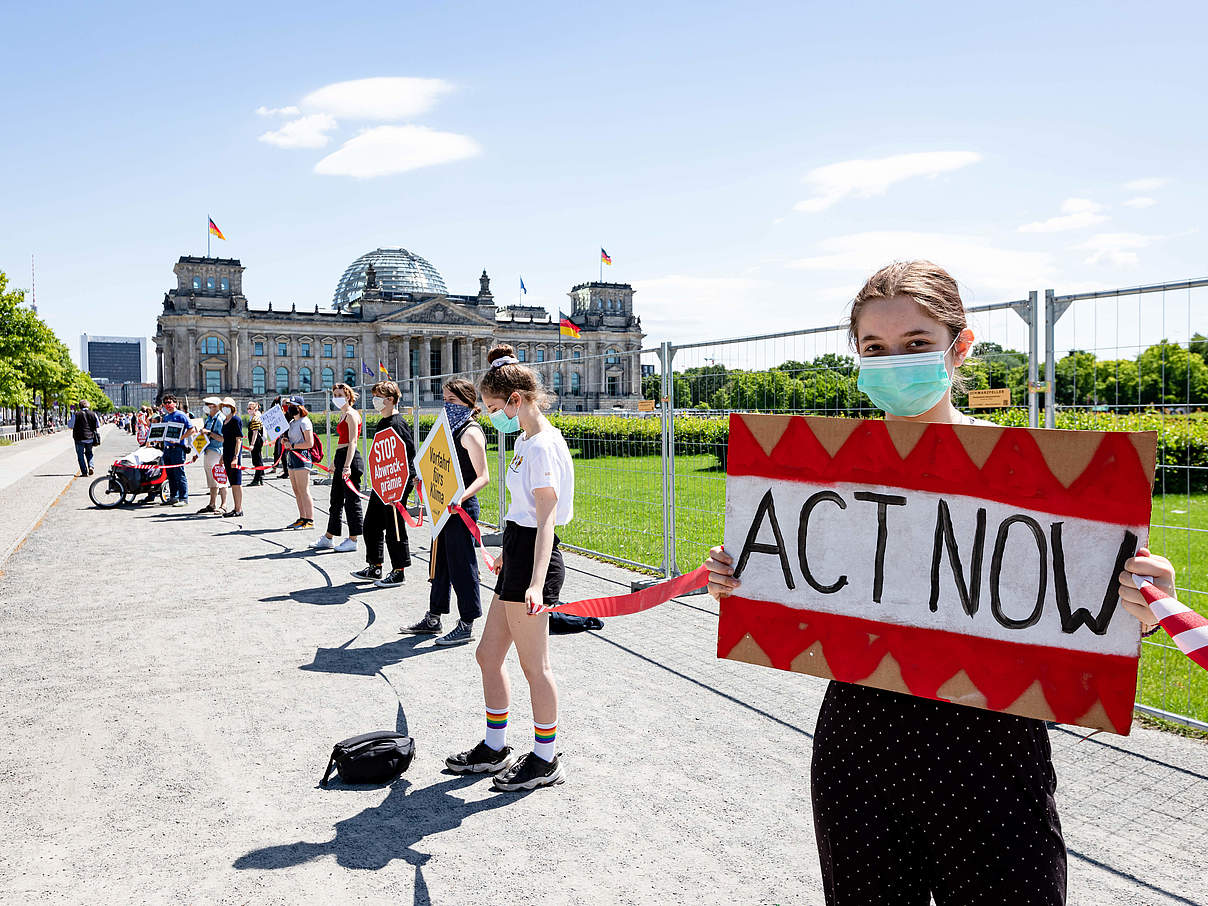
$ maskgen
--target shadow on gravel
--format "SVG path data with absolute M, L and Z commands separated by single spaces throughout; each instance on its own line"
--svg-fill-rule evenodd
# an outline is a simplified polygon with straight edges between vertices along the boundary
M 365 648 L 351 648 L 343 646 L 334 648 L 318 648 L 312 662 L 298 667 L 305 671 L 367 676 L 372 676 L 382 672 L 383 668 L 399 663 L 408 658 L 446 649 L 433 645 L 420 648 L 419 643 L 432 640 L 430 636 L 408 636 L 373 647 Z
M 286 868 L 334 855 L 338 865 L 346 869 L 379 870 L 400 859 L 415 867 L 413 903 L 426 906 L 433 901 L 421 869 L 431 855 L 416 850 L 415 846 L 427 836 L 451 830 L 473 815 L 513 803 L 526 794 L 498 794 L 486 799 L 470 802 L 451 794 L 476 782 L 490 782 L 482 777 L 457 776 L 420 789 L 403 778 L 395 781 L 383 803 L 335 824 L 335 837 L 325 842 L 301 841 L 262 848 L 248 853 L 232 863 L 236 869 L 268 870 Z M 364 787 L 350 787 L 351 792 Z
M 285 594 L 265 597 L 258 600 L 263 603 L 296 602 L 320 606 L 343 604 L 347 603 L 358 593 L 381 590 L 371 584 L 350 582 L 337 586 L 329 582 L 325 585 L 295 590 Z

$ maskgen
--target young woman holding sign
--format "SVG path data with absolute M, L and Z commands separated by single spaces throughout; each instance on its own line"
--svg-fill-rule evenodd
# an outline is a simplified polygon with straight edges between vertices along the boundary
M 432 543 L 432 571 L 429 608 L 422 620 L 402 629 L 403 634 L 436 634 L 442 631 L 441 616 L 450 612 L 450 588 L 456 593 L 459 616 L 457 624 L 448 632 L 436 639 L 436 645 L 448 646 L 464 644 L 473 640 L 473 621 L 482 615 L 479 590 L 478 555 L 473 535 L 460 516 L 450 517 Z M 490 475 L 487 463 L 485 434 L 475 418 L 479 413 L 476 389 L 470 381 L 458 378 L 448 382 L 443 386 L 444 409 L 453 437 L 462 479 L 466 484 L 464 492 L 449 502 L 459 505 L 476 524 L 480 509 L 476 494 L 490 483 Z
M 1018 906 L 1064 904 L 1066 895 L 1066 854 L 1054 797 L 1056 782 L 1046 725 L 1041 720 L 921 698 L 861 685 L 831 681 L 818 717 L 811 766 L 813 814 L 827 904 L 927 904 L 1008 903 Z M 942 268 L 925 261 L 894 263 L 875 273 L 854 298 L 848 334 L 860 357 L 859 387 L 890 420 L 960 424 L 986 424 L 958 411 L 951 402 L 951 389 L 974 341 L 956 283 Z M 737 590 L 732 558 L 717 546 L 708 558 L 710 595 L 721 598 Z M 1130 563 L 1169 584 L 1169 562 L 1142 551 Z M 1134 587 L 1125 597 L 1127 610 L 1146 622 L 1156 622 L 1141 598 Z
M 362 530 L 361 498 L 348 488 L 347 481 L 359 489 L 363 472 L 363 463 L 356 445 L 360 434 L 361 418 L 355 407 L 357 392 L 346 383 L 336 383 L 332 389 L 332 404 L 341 411 L 336 425 L 337 443 L 332 465 L 332 477 L 327 532 L 310 545 L 318 550 L 333 549 L 338 552 L 350 552 L 357 550 L 357 539 Z M 334 538 L 341 534 L 341 511 L 346 514 L 349 536 L 335 545 Z
M 367 565 L 364 569 L 351 572 L 352 577 L 362 581 L 373 581 L 378 587 L 394 587 L 404 584 L 405 569 L 411 565 L 407 531 L 394 506 L 385 503 L 372 491 L 367 504 L 363 528 Z M 396 411 L 400 396 L 399 388 L 393 380 L 374 384 L 372 404 L 381 417 L 370 433 L 370 437 L 391 428 L 401 437 L 406 453 L 409 470 L 414 470 L 415 447 L 412 433 L 404 417 Z M 383 536 L 390 556 L 392 569 L 386 576 L 382 575 L 383 555 Z M 410 492 L 412 480 L 409 475 L 403 498 L 404 502 Z
M 446 766 L 455 773 L 494 773 L 494 788 L 506 791 L 532 789 L 562 782 L 564 775 L 555 747 L 557 720 L 557 691 L 548 656 L 548 613 L 532 614 L 536 606 L 557 604 L 565 573 L 555 528 L 573 518 L 574 471 L 570 453 L 561 434 L 541 412 L 550 405 L 536 373 L 519 362 L 511 346 L 495 346 L 488 354 L 489 367 L 478 388 L 493 425 L 504 435 L 522 428 L 505 478 L 511 503 L 506 515 L 498 580 L 477 653 L 483 683 L 487 726 L 485 739 L 470 750 L 446 758 Z M 503 661 L 514 643 L 529 686 L 534 724 L 534 750 L 515 760 L 513 749 L 505 744 L 510 702 L 510 685 Z

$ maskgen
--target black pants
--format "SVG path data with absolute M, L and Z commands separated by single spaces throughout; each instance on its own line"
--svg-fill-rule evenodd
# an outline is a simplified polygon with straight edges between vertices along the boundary
M 383 536 L 390 555 L 392 569 L 404 569 L 411 565 L 408 536 L 402 516 L 395 511 L 393 506 L 385 504 L 372 492 L 366 508 L 363 530 L 363 535 L 366 546 L 366 561 L 371 565 L 383 564 Z
M 335 537 L 341 534 L 341 511 L 346 516 L 349 536 L 360 536 L 363 527 L 361 499 L 346 487 L 342 472 L 348 457 L 349 447 L 344 447 L 336 450 L 332 465 L 330 502 L 327 532 Z M 363 472 L 363 465 L 359 451 L 353 449 L 350 468 L 352 485 L 359 487 Z
M 938 906 L 1060 906 L 1066 902 L 1066 853 L 1054 799 L 1056 784 L 1046 726 L 1042 721 L 941 702 L 850 684 L 831 682 L 818 717 L 811 768 L 813 812 L 827 906 L 927 906 L 931 894 Z
M 263 439 L 258 439 L 256 443 L 251 446 L 251 459 L 253 467 L 263 467 L 262 449 L 263 451 Z M 263 484 L 263 472 L 258 470 L 254 472 L 252 481 L 249 484 Z
M 457 514 L 452 514 L 433 541 L 432 566 L 429 612 L 436 614 L 448 614 L 450 610 L 450 588 L 456 594 L 459 616 L 462 621 L 469 623 L 482 615 L 479 584 L 478 557 L 474 540 L 468 528 Z M 462 502 L 463 509 L 476 523 L 481 505 L 475 496 Z

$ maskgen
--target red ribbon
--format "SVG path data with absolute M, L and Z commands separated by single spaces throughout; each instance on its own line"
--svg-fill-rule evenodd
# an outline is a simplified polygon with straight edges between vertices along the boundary
M 1193 611 L 1156 586 L 1149 577 L 1134 575 L 1133 580 L 1163 628 L 1182 652 L 1197 665 L 1208 670 L 1208 619 Z
M 363 494 L 351 481 L 351 479 L 345 478 L 345 484 L 349 490 L 355 494 L 360 498 L 365 500 L 369 500 L 369 495 Z
M 639 591 L 624 595 L 589 599 L 546 607 L 542 605 L 532 612 L 537 613 L 547 610 L 583 616 L 606 617 L 627 615 L 647 610 L 708 584 L 709 570 L 703 565 L 691 573 L 650 586 Z
M 482 540 L 481 532 L 476 522 L 459 505 L 450 503 L 448 509 L 459 516 L 477 544 L 482 559 L 488 570 L 492 573 L 496 572 L 496 561 L 486 550 Z

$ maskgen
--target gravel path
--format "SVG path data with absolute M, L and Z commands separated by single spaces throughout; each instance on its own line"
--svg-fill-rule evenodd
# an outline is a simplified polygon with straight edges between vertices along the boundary
M 90 508 L 85 481 L 75 480 L 7 564 L 0 585 L 0 687 L 8 720 L 0 752 L 6 780 L 0 799 L 0 899 L 7 903 L 324 903 L 392 900 L 407 903 L 817 904 L 822 901 L 808 797 L 808 761 L 823 681 L 715 659 L 716 608 L 710 598 L 690 597 L 633 617 L 610 620 L 603 632 L 554 637 L 551 648 L 562 697 L 559 736 L 569 782 L 522 796 L 491 793 L 488 782 L 442 774 L 443 755 L 481 739 L 482 703 L 472 646 L 441 650 L 396 631 L 425 611 L 427 533 L 412 533 L 416 562 L 402 589 L 370 589 L 349 583 L 362 555 L 308 552 L 313 535 L 279 530 L 296 515 L 285 481 L 247 490 L 243 520 L 195 516 L 203 476 L 193 466 L 189 509 L 146 506 L 103 512 Z M 1208 745 L 1139 728 L 1129 738 L 1053 730 L 1070 864 L 1070 904 L 1208 904 Z M 388 788 L 318 788 L 332 742 L 366 730 L 404 726 L 417 739 L 418 757 L 405 777 Z M 622 591 L 633 574 L 572 556 L 567 599 Z M 528 746 L 530 709 L 524 697 L 512 703 L 513 743 Z M 49 492 L 28 478 L 8 489 L 33 501 Z M 526 689 L 514 657 L 510 663 L 515 690 Z M 106 457 L 130 444 L 106 441 Z M 327 488 L 315 489 L 324 511 Z

